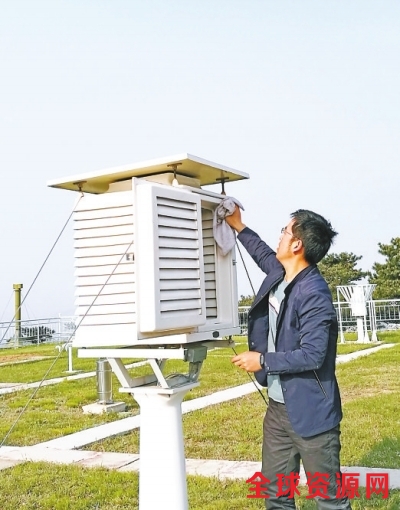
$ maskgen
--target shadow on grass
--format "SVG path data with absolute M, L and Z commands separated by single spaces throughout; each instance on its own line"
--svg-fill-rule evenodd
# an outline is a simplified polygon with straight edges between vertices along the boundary
M 394 438 L 385 437 L 380 442 L 376 443 L 372 449 L 365 455 L 360 458 L 360 466 L 373 466 L 377 468 L 385 468 L 385 467 L 398 464 L 400 456 L 400 437 Z

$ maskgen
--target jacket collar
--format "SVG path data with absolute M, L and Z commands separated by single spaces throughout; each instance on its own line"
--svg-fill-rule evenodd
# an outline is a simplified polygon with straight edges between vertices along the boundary
M 283 267 L 278 271 L 269 274 L 264 281 L 260 289 L 261 295 L 257 296 L 256 299 L 251 306 L 248 313 L 252 311 L 266 296 L 275 285 L 282 281 L 284 277 L 285 273 Z M 309 273 L 314 270 L 319 271 L 316 265 L 312 264 L 313 265 L 308 266 L 298 273 L 295 278 L 291 281 L 285 289 L 285 295 L 289 294 L 296 283 L 300 281 Z
M 308 266 L 298 273 L 294 279 L 288 284 L 284 291 L 285 293 L 285 297 L 289 295 L 294 286 L 306 276 L 315 269 L 318 270 L 315 264 Z M 278 334 L 283 315 L 283 311 L 286 306 L 286 299 L 285 299 L 284 306 L 280 308 L 277 319 L 277 326 L 276 339 L 278 338 Z
M 256 307 L 268 294 L 271 289 L 283 279 L 285 273 L 283 267 L 280 270 L 269 273 L 263 282 L 255 300 L 249 309 L 248 313 Z
M 318 271 L 318 269 L 316 265 L 315 264 L 311 264 L 299 272 L 295 277 L 287 286 L 285 289 L 285 295 L 289 294 L 291 290 L 298 281 L 300 281 L 308 274 L 314 269 Z

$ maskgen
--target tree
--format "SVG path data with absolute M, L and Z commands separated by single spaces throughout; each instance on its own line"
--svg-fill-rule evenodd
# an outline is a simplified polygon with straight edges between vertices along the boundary
M 352 284 L 369 275 L 369 273 L 355 267 L 357 263 L 363 257 L 347 252 L 342 252 L 338 254 L 333 253 L 327 255 L 317 264 L 322 275 L 326 280 L 333 297 L 335 298 L 337 292 L 335 287 Z
M 251 295 L 246 295 L 248 296 L 241 295 L 238 304 L 238 306 L 249 306 L 253 303 L 254 299 L 255 296 Z
M 400 237 L 391 238 L 391 243 L 389 244 L 378 243 L 379 249 L 379 253 L 385 257 L 386 261 L 383 263 L 375 263 L 370 274 L 370 282 L 377 285 L 373 295 L 374 299 L 395 299 L 400 298 Z

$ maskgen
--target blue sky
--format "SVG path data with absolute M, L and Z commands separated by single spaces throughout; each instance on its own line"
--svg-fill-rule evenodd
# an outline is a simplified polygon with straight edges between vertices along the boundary
M 2 0 L 0 23 L 0 160 L 1 168 L 0 207 L 2 226 L 0 322 L 12 319 L 13 283 L 22 283 L 27 292 L 73 208 L 76 193 L 46 187 L 47 181 L 66 176 L 186 152 L 249 173 L 251 179 L 226 186 L 228 194 L 236 196 L 245 206 L 244 221 L 276 248 L 280 228 L 287 223 L 290 213 L 299 208 L 313 209 L 330 219 L 339 234 L 332 252 L 350 251 L 363 257 L 359 265 L 366 271 L 379 259 L 378 242 L 388 243 L 399 235 L 400 131 L 400 5 L 399 1 L 337 0 L 279 0 L 124 0 L 46 1 Z M 72 228 L 68 226 L 25 300 L 24 319 L 74 313 Z M 239 294 L 251 293 L 243 269 L 239 266 Z M 262 273 L 246 258 L 255 288 L 261 283 Z

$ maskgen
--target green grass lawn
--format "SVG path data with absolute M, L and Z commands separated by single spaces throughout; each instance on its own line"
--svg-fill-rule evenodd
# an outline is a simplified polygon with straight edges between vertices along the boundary
M 45 379 L 50 379 L 69 376 L 74 374 L 68 373 L 69 367 L 68 353 L 65 351 L 59 352 L 54 344 L 41 344 L 36 346 L 22 347 L 15 349 L 0 349 L 0 383 L 31 383 L 40 381 L 51 367 L 51 370 Z M 84 372 L 91 372 L 96 371 L 96 360 L 92 359 L 78 358 L 76 349 L 73 349 L 72 364 L 73 371 Z M 125 362 L 130 363 L 134 361 L 130 359 Z
M 119 383 L 113 376 L 113 400 L 124 400 L 127 404 L 127 411 L 123 413 L 98 415 L 83 415 L 82 406 L 97 401 L 96 377 L 81 380 L 65 381 L 55 385 L 44 386 L 40 389 L 8 439 L 6 444 L 21 446 L 27 446 L 52 439 L 84 429 L 125 417 L 134 415 L 139 412 L 139 408 L 135 400 L 126 394 L 118 393 Z M 212 393 L 219 390 L 249 382 L 250 378 L 247 374 L 235 368 L 230 362 L 233 355 L 232 349 L 219 349 L 210 352 L 201 372 L 201 384 L 186 396 L 187 400 Z M 30 389 L 4 395 L 0 397 L 0 441 L 6 435 L 35 389 Z M 21 373 L 34 366 L 37 374 L 36 381 L 48 370 L 49 360 L 42 360 L 29 363 L 0 367 L 0 382 L 10 382 L 3 379 L 3 370 L 12 368 Z M 167 368 L 170 373 L 187 371 L 187 364 L 181 361 L 172 360 L 167 362 Z M 151 371 L 149 367 L 130 368 L 130 375 L 135 376 L 140 376 Z M 239 343 L 236 348 L 237 352 L 245 349 L 245 343 Z M 15 373 L 12 382 L 19 382 L 18 377 Z M 54 373 L 50 372 L 47 378 L 54 378 Z M 96 361 L 83 359 L 83 361 L 92 363 Z M 40 376 L 38 365 L 42 370 Z M 89 371 L 94 370 L 91 365 Z
M 86 469 L 75 466 L 50 465 L 43 463 L 26 463 L 1 472 L 1 510 L 15 510 L 21 508 L 28 510 L 138 510 L 138 475 L 134 473 L 121 473 L 104 469 Z M 221 481 L 215 478 L 208 478 L 196 476 L 188 476 L 188 497 L 190 510 L 260 510 L 264 508 L 264 500 L 247 498 L 248 486 L 245 481 Z M 400 491 L 390 491 L 388 500 L 377 496 L 367 499 L 364 490 L 360 489 L 360 497 L 352 500 L 352 510 L 398 510 L 400 506 Z M 301 489 L 302 497 L 296 498 L 298 510 L 315 510 L 315 501 L 305 499 L 305 489 Z M 155 489 L 157 485 L 157 478 L 155 478 Z
M 400 468 L 400 422 L 399 403 L 400 332 L 380 333 L 380 340 L 398 345 L 338 366 L 337 373 L 343 401 L 344 417 L 342 424 L 342 465 L 353 466 Z M 51 510 L 72 509 L 137 509 L 138 480 L 137 474 L 39 463 L 28 463 L 1 471 L 2 483 L 2 510 L 13 510 L 18 508 Z M 256 392 L 245 397 L 184 415 L 185 454 L 189 458 L 244 460 L 259 461 L 261 457 L 262 419 L 265 412 L 265 403 Z M 139 412 L 138 407 L 133 399 L 124 394 L 118 394 L 118 382 L 114 380 L 115 399 L 124 399 L 129 405 L 128 412 L 117 415 L 84 415 L 80 407 L 97 399 L 95 377 L 41 388 L 7 440 L 7 445 L 31 445 Z M 245 482 L 219 481 L 215 479 L 188 476 L 190 509 L 262 509 L 264 502 L 247 498 L 248 488 Z M 230 363 L 233 353 L 229 348 L 210 351 L 201 373 L 201 385 L 188 394 L 188 399 L 209 394 L 217 390 L 249 382 L 249 377 Z M 32 394 L 32 390 L 0 396 L 0 443 Z M 134 431 L 128 434 L 105 440 L 88 446 L 90 450 L 138 453 L 139 431 Z M 398 510 L 400 506 L 400 491 L 391 491 L 389 499 L 383 500 L 378 497 L 367 501 L 361 489 L 361 497 L 353 501 L 353 510 Z M 28 372 L 35 382 L 41 379 L 50 359 L 17 365 L 0 366 L 0 382 L 4 382 L 3 370 L 15 369 L 12 382 L 20 382 L 19 375 Z M 343 354 L 368 347 L 363 344 L 348 343 L 338 346 L 338 353 Z M 54 355 L 54 346 L 37 346 L 25 349 L 38 355 Z M 315 509 L 315 503 L 303 497 L 298 499 L 298 509 L 305 510 Z M 74 364 L 82 361 L 82 370 L 90 371 L 95 369 L 95 360 L 74 360 Z M 187 370 L 184 363 L 170 361 L 170 372 Z M 246 350 L 245 340 L 239 337 L 237 351 Z M 131 369 L 131 374 L 140 375 L 146 368 Z M 56 371 L 66 370 L 65 356 Z

